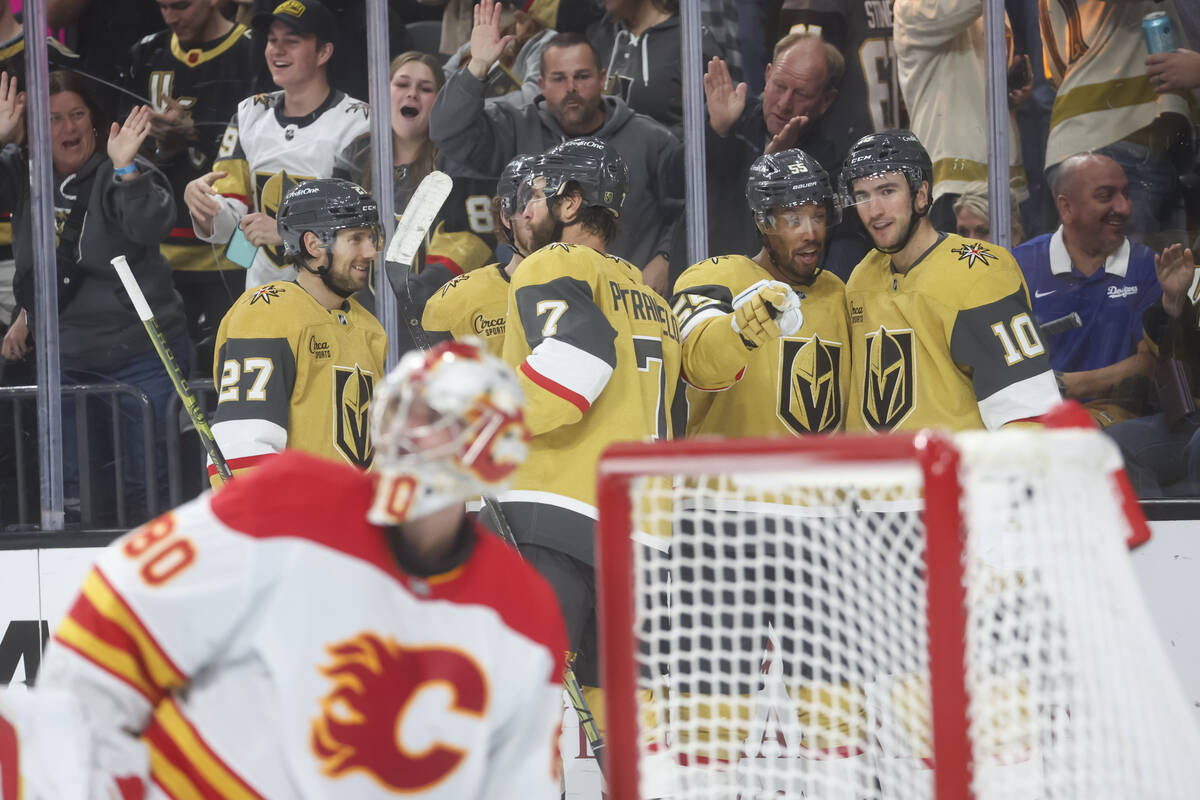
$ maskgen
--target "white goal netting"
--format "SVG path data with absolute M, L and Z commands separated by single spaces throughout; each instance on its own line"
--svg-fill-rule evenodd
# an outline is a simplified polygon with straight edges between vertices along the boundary
M 1200 796 L 1200 736 L 1139 591 L 1125 544 L 1130 531 L 1109 473 L 1121 464 L 1114 448 L 1094 430 L 961 434 L 953 439 L 961 504 L 931 486 L 916 444 L 908 457 L 863 457 L 870 440 L 846 438 L 844 458 L 829 445 L 815 458 L 797 441 L 795 457 L 747 452 L 733 442 L 728 453 L 672 456 L 670 445 L 656 448 L 639 475 L 637 459 L 624 458 L 619 470 L 629 473 L 623 561 L 607 541 L 601 554 L 611 765 L 636 766 L 636 779 L 620 766 L 611 782 L 618 797 L 671 798 L 966 798 L 1028 800 L 1039 798 L 1183 798 Z M 614 591 L 632 599 L 632 611 L 623 617 Z

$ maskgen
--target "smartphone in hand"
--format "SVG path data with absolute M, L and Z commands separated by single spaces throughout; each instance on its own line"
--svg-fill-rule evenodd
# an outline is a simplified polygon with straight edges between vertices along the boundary
M 225 250 L 225 255 L 227 259 L 243 268 L 248 269 L 254 261 L 258 248 L 249 242 L 239 226 L 234 232 Z

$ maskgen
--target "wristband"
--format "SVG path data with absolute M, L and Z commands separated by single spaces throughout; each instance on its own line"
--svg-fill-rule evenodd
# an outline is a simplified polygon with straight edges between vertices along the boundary
M 118 168 L 114 168 L 114 175 L 118 177 L 133 173 L 137 171 L 136 163 L 132 163 L 124 167 Z

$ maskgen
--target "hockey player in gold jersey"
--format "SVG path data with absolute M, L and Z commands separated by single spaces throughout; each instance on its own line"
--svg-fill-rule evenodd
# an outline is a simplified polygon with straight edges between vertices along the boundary
M 716 434 L 730 436 L 797 435 L 838 431 L 844 425 L 850 369 L 849 336 L 843 281 L 820 267 L 826 232 L 839 222 L 840 212 L 827 173 L 815 159 L 798 148 L 760 157 L 751 168 L 746 191 L 763 247 L 752 259 L 736 255 L 707 259 L 687 269 L 676 282 L 672 303 L 683 337 L 683 376 L 688 385 L 688 435 Z
M 856 267 L 846 286 L 853 358 L 852 393 L 846 429 L 884 432 L 932 427 L 951 429 L 996 429 L 1011 422 L 1034 420 L 1061 400 L 1044 346 L 1031 314 L 1028 287 L 1012 255 L 1002 247 L 936 231 L 927 218 L 932 190 L 932 166 L 927 151 L 910 131 L 893 130 L 864 136 L 850 149 L 838 181 L 843 207 L 854 206 L 876 247 Z
M 382 242 L 376 202 L 358 185 L 336 179 L 305 181 L 290 192 L 279 208 L 279 233 L 298 273 L 294 282 L 277 281 L 246 291 L 223 319 L 217 336 L 214 378 L 218 388 L 218 404 L 211 429 L 234 474 L 286 448 L 302 450 L 363 468 L 371 466 L 373 454 L 368 425 L 374 382 L 383 375 L 387 339 L 380 323 L 351 296 L 364 287 Z
M 678 325 L 667 303 L 643 282 L 640 270 L 625 260 L 605 253 L 628 189 L 628 168 L 617 152 L 601 139 L 578 137 L 550 149 L 530 170 L 531 179 L 522 185 L 517 207 L 529 223 L 532 253 L 512 275 L 503 359 L 517 370 L 527 398 L 526 419 L 532 435 L 529 457 L 515 478 L 512 489 L 500 496 L 502 508 L 525 556 L 555 588 L 567 622 L 569 646 L 577 655 L 575 670 L 594 715 L 602 709 L 592 688 L 598 685 L 593 540 L 596 517 L 596 466 L 601 452 L 614 441 L 670 438 L 670 410 L 680 370 L 681 350 Z
M 421 325 L 430 338 L 436 341 L 451 338 L 458 340 L 468 336 L 476 336 L 484 341 L 489 352 L 499 356 L 503 347 L 510 277 L 528 253 L 528 224 L 522 215 L 516 213 L 517 191 L 535 157 L 521 154 L 509 162 L 497 183 L 493 206 L 498 238 L 511 244 L 515 252 L 507 264 L 494 263 L 457 276 L 435 292 L 425 305 Z

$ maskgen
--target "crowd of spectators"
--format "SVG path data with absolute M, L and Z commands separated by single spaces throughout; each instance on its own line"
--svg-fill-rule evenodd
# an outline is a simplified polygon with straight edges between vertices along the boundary
M 497 177 L 510 161 L 577 137 L 596 136 L 617 150 L 630 168 L 631 188 L 609 249 L 642 269 L 646 284 L 666 297 L 685 268 L 683 139 L 703 135 L 707 160 L 708 255 L 755 255 L 763 245 L 743 193 L 748 169 L 762 155 L 799 147 L 836 177 L 851 144 L 870 131 L 911 127 L 933 158 L 933 227 L 979 240 L 994 239 L 988 206 L 983 0 L 701 0 L 705 130 L 684 131 L 679 0 L 390 0 L 391 108 L 369 109 L 362 0 L 46 0 L 53 28 L 51 109 L 60 263 L 78 270 L 71 296 L 60 295 L 60 338 L 65 383 L 131 383 L 145 390 L 156 413 L 157 467 L 127 457 L 123 483 L 143 506 L 146 480 L 164 481 L 167 383 L 141 327 L 115 287 L 107 258 L 127 253 L 176 351 L 195 379 L 212 378 L 213 343 L 220 320 L 245 289 L 292 276 L 273 217 L 288 190 L 304 179 L 340 177 L 371 187 L 369 114 L 390 113 L 394 204 L 399 214 L 418 182 L 435 167 L 453 176 L 456 185 L 413 269 L 390 275 L 401 304 L 401 350 L 413 346 L 425 299 L 454 276 L 510 259 L 513 251 L 492 207 Z M 1008 0 L 1012 242 L 1039 325 L 1078 313 L 1079 324 L 1044 337 L 1064 395 L 1082 400 L 1123 448 L 1139 492 L 1195 495 L 1200 474 L 1189 472 L 1182 447 L 1200 470 L 1195 404 L 1195 283 L 1185 281 L 1200 223 L 1197 123 L 1200 119 L 1200 44 L 1192 0 L 1078 0 L 1073 16 L 1038 0 Z M 4 385 L 32 383 L 31 267 L 24 111 L 24 36 L 14 0 L 0 2 L 0 305 Z M 848 212 L 827 234 L 822 266 L 845 280 L 873 245 L 858 215 Z M 1149 54 L 1141 19 L 1152 11 L 1168 12 L 1179 50 Z M 13 448 L 0 455 L 0 526 L 13 523 Z M 144 438 L 132 411 L 121 412 L 131 429 L 107 437 L 138 453 Z M 73 491 L 74 413 L 66 413 L 68 494 Z M 95 445 L 89 472 L 115 475 L 112 458 Z M 0 408 L 0 430 L 12 429 L 8 408 Z M 440 21 L 440 39 L 418 34 Z

